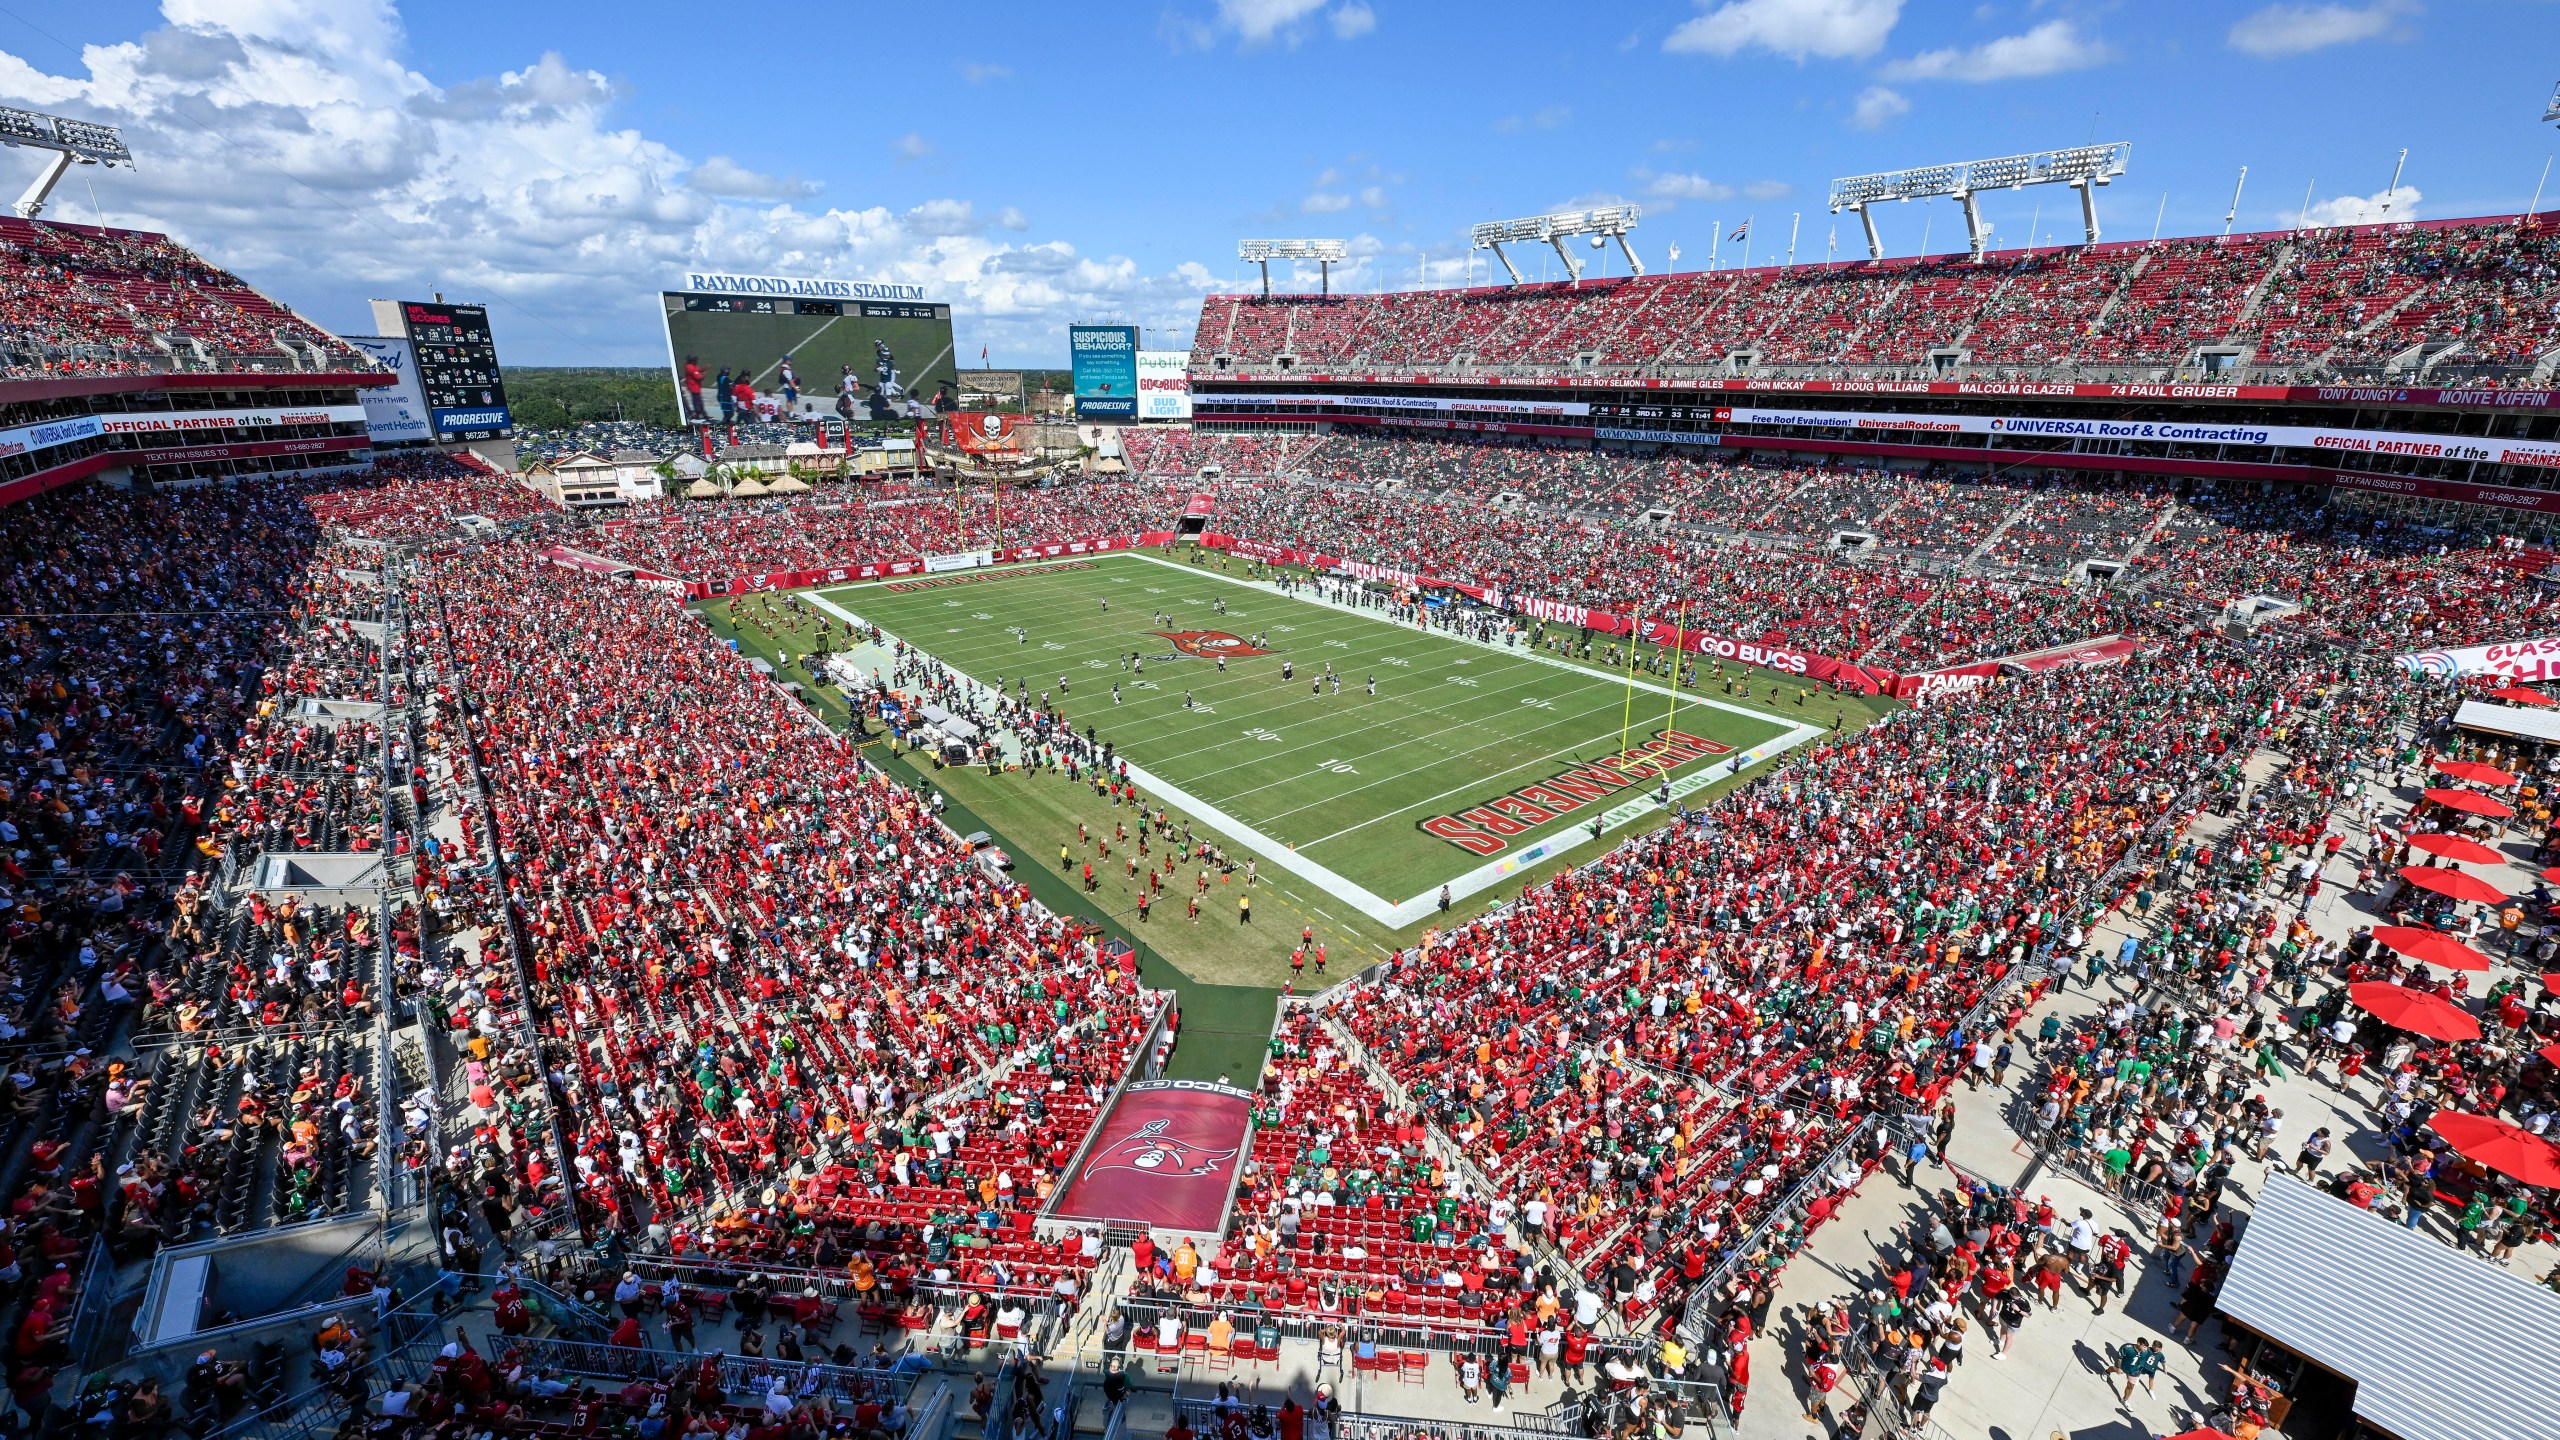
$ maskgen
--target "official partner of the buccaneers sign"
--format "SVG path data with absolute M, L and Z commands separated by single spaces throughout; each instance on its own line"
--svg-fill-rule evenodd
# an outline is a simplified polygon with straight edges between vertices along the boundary
M 1433 816 L 1418 823 L 1421 830 L 1477 855 L 1494 856 L 1507 848 L 1513 839 L 1555 819 L 1671 771 L 1690 760 L 1731 753 L 1732 746 L 1669 729 L 1657 731 L 1648 743 L 1562 771 L 1539 783 L 1524 786 L 1486 804 L 1457 814 Z

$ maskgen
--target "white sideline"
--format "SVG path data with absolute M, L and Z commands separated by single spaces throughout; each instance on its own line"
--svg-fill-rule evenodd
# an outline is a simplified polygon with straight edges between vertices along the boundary
M 1253 848 L 1270 864 L 1317 885 L 1383 926 L 1400 931 L 1429 917 L 1439 909 L 1439 892 L 1433 889 L 1401 901 L 1388 900 L 1122 757 L 1130 778 L 1143 789 L 1175 805 L 1233 841 Z M 1672 798 L 1679 799 L 1826 734 L 1823 729 L 1698 695 L 1685 694 L 1644 679 L 1627 678 L 1632 687 L 1680 703 L 1717 709 L 1759 722 L 1787 726 L 1786 733 L 1671 783 Z M 1577 819 L 1524 840 L 1518 848 L 1445 882 L 1452 901 L 1476 895 L 1531 867 L 1595 842 L 1589 819 Z M 1369 610 L 1318 595 L 1286 593 L 1276 583 L 1238 578 L 1128 550 L 1090 558 L 1137 560 L 1300 603 L 1329 608 L 1397 631 L 1404 627 Z M 1517 659 L 1526 659 L 1592 679 L 1612 679 L 1609 674 L 1524 648 L 1516 649 L 1453 632 L 1430 630 L 1419 633 Z M 1623 828 L 1659 808 L 1656 800 L 1647 795 L 1625 801 L 1600 815 L 1601 835 Z M 848 623 L 870 627 L 870 623 L 812 588 L 803 598 Z M 993 687 L 954 668 L 951 673 L 978 692 L 990 693 Z M 894 642 L 902 638 L 884 629 L 880 632 Z M 910 646 L 932 656 L 931 646 Z M 859 588 L 855 586 L 831 585 L 824 589 Z

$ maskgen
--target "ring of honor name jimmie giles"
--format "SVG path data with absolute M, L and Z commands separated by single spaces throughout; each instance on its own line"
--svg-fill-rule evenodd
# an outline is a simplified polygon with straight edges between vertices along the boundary
M 1542 825 L 1670 772 L 1691 760 L 1730 754 L 1733 746 L 1674 730 L 1657 730 L 1645 744 L 1561 770 L 1547 778 L 1461 812 L 1433 816 L 1418 822 L 1420 829 L 1472 853 L 1487 856 L 1498 855 L 1517 838 Z

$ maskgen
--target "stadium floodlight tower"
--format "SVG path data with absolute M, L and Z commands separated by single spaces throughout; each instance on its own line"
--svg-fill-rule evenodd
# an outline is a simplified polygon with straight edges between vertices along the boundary
M 2034 184 L 2061 183 L 2079 191 L 2087 244 L 2096 244 L 2101 236 L 2093 192 L 2125 173 L 2131 149 L 2129 142 L 2115 142 L 1834 179 L 1829 196 L 1829 212 L 1855 211 L 1863 223 L 1871 259 L 1882 259 L 1882 246 L 1870 208 L 1878 202 L 1940 197 L 1957 199 L 1964 211 L 1972 259 L 1978 263 L 1985 257 L 1988 236 L 1975 197 L 1980 190 L 2021 188 Z
M 1547 243 L 1554 247 L 1572 281 L 1579 282 L 1584 264 L 1565 247 L 1564 239 L 1590 234 L 1594 248 L 1614 239 L 1625 256 L 1631 275 L 1642 276 L 1645 272 L 1626 241 L 1627 234 L 1640 221 L 1641 211 L 1636 206 L 1622 205 L 1575 212 L 1567 212 L 1475 225 L 1470 232 L 1475 249 L 1492 249 L 1515 285 L 1527 283 L 1502 247 L 1507 243 Z
M 40 215 L 51 191 L 73 163 L 133 167 L 135 161 L 115 128 L 77 119 L 10 108 L 0 107 L 0 144 L 54 152 L 12 207 L 19 216 L 32 220 Z
M 1241 260 L 1258 263 L 1261 268 L 1263 295 L 1267 298 L 1272 294 L 1268 266 L 1272 259 L 1295 260 L 1315 260 L 1320 266 L 1320 283 L 1323 293 L 1329 296 L 1329 268 L 1332 263 L 1342 263 L 1347 257 L 1347 244 L 1339 239 L 1270 239 L 1240 241 L 1238 255 Z

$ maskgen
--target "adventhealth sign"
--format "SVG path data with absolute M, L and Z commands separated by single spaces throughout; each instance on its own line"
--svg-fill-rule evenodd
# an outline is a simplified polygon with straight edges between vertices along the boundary
M 817 278 L 747 275 L 718 272 L 685 272 L 681 289 L 695 293 L 768 296 L 807 299 L 901 300 L 921 301 L 926 298 L 924 286 L 915 284 L 847 281 Z

